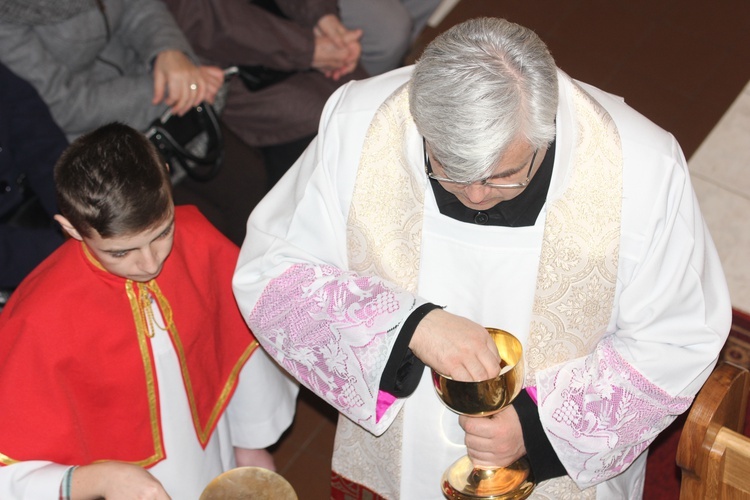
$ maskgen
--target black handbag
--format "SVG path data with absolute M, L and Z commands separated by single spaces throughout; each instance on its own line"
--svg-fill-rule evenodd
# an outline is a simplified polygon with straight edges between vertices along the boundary
M 215 177 L 220 171 L 224 157 L 224 140 L 217 114 L 212 105 L 203 102 L 182 116 L 172 115 L 169 110 L 151 124 L 145 134 L 154 145 L 171 169 L 173 182 L 178 182 L 185 174 L 195 180 L 205 182 Z

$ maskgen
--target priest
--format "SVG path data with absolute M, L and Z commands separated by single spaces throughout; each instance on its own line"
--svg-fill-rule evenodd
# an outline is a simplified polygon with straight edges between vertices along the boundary
M 683 154 L 675 138 L 614 96 L 570 77 L 557 68 L 545 44 L 530 30 L 501 19 L 483 18 L 457 25 L 432 41 L 416 65 L 342 87 L 327 103 L 316 140 L 250 217 L 233 284 L 243 315 L 261 343 L 278 362 L 341 413 L 335 441 L 333 498 L 442 499 L 440 479 L 444 470 L 466 453 L 476 467 L 505 466 L 526 455 L 537 483 L 531 498 L 640 498 L 648 446 L 686 408 L 713 368 L 729 330 L 731 308 L 719 258 L 698 207 Z M 500 328 L 513 334 L 523 343 L 526 388 L 510 407 L 490 418 L 458 417 L 440 402 L 431 384 L 430 368 L 459 380 L 483 380 L 499 373 L 501 363 L 484 327 Z

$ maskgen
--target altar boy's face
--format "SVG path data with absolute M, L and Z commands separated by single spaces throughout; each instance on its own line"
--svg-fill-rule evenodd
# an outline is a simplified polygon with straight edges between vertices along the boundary
M 60 216 L 55 216 L 72 237 L 84 242 L 92 254 L 105 270 L 114 275 L 137 282 L 147 282 L 157 277 L 160 273 L 173 245 L 174 231 L 174 216 L 171 212 L 165 220 L 151 228 L 135 234 L 102 238 L 96 231 L 92 231 L 92 236 L 82 236 L 76 231 L 70 232 L 63 222 L 65 219 Z

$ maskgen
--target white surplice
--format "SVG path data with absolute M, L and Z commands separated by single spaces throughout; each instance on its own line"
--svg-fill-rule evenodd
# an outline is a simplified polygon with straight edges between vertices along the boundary
M 549 201 L 561 197 L 570 180 L 572 155 L 580 141 L 572 88 L 581 88 L 610 114 L 622 143 L 622 207 L 614 307 L 605 318 L 606 336 L 588 355 L 542 366 L 533 376 L 539 391 L 540 417 L 548 437 L 575 484 L 572 489 L 554 480 L 538 485 L 534 498 L 637 498 L 641 496 L 647 444 L 686 407 L 709 374 L 728 333 L 731 307 L 720 263 L 693 194 L 686 163 L 675 139 L 628 107 L 621 99 L 570 79 L 561 72 L 555 162 L 547 203 L 534 226 L 518 228 L 480 226 L 458 222 L 440 214 L 424 171 L 421 137 L 412 123 L 404 125 L 404 140 L 398 149 L 381 148 L 404 161 L 414 183 L 392 189 L 418 190 L 421 205 L 418 279 L 413 287 L 396 285 L 374 274 L 357 275 L 349 259 L 352 242 L 347 233 L 358 165 L 367 160 L 360 153 L 378 106 L 410 78 L 411 67 L 342 87 L 327 104 L 317 139 L 251 215 L 234 282 L 237 300 L 257 338 L 283 366 L 352 421 L 377 436 L 398 426 L 396 438 L 385 448 L 338 435 L 333 468 L 387 498 L 442 498 L 438 482 L 443 471 L 466 451 L 457 418 L 438 401 L 426 372 L 414 395 L 389 403 L 378 390 L 379 380 L 402 323 L 416 307 L 428 300 L 482 324 L 512 331 L 527 347 Z M 623 414 L 620 422 L 599 416 L 589 408 L 568 410 L 565 398 L 584 393 L 586 402 L 610 402 L 622 383 L 622 396 L 636 400 L 635 408 L 648 408 L 650 429 L 638 429 Z M 410 222 L 414 207 L 383 205 L 386 216 Z M 402 264 L 407 269 L 415 258 L 405 248 Z M 399 269 L 386 269 L 382 274 L 398 274 Z M 381 251 L 397 254 L 399 249 L 385 248 Z M 601 465 L 613 458 L 611 468 Z

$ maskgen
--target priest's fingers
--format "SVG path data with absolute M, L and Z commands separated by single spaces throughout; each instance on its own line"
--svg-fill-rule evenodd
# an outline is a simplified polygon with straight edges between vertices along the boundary
M 475 381 L 484 380 L 496 376 L 500 370 L 500 359 L 496 348 L 485 328 L 469 319 L 436 308 L 427 314 L 419 323 L 410 342 L 409 347 L 419 359 L 439 373 L 461 381 Z
M 496 466 L 506 466 L 526 454 L 520 422 L 516 413 L 512 406 L 491 417 L 479 417 L 459 416 L 459 423 L 466 433 L 465 440 L 468 454 L 474 465 L 482 467 Z

